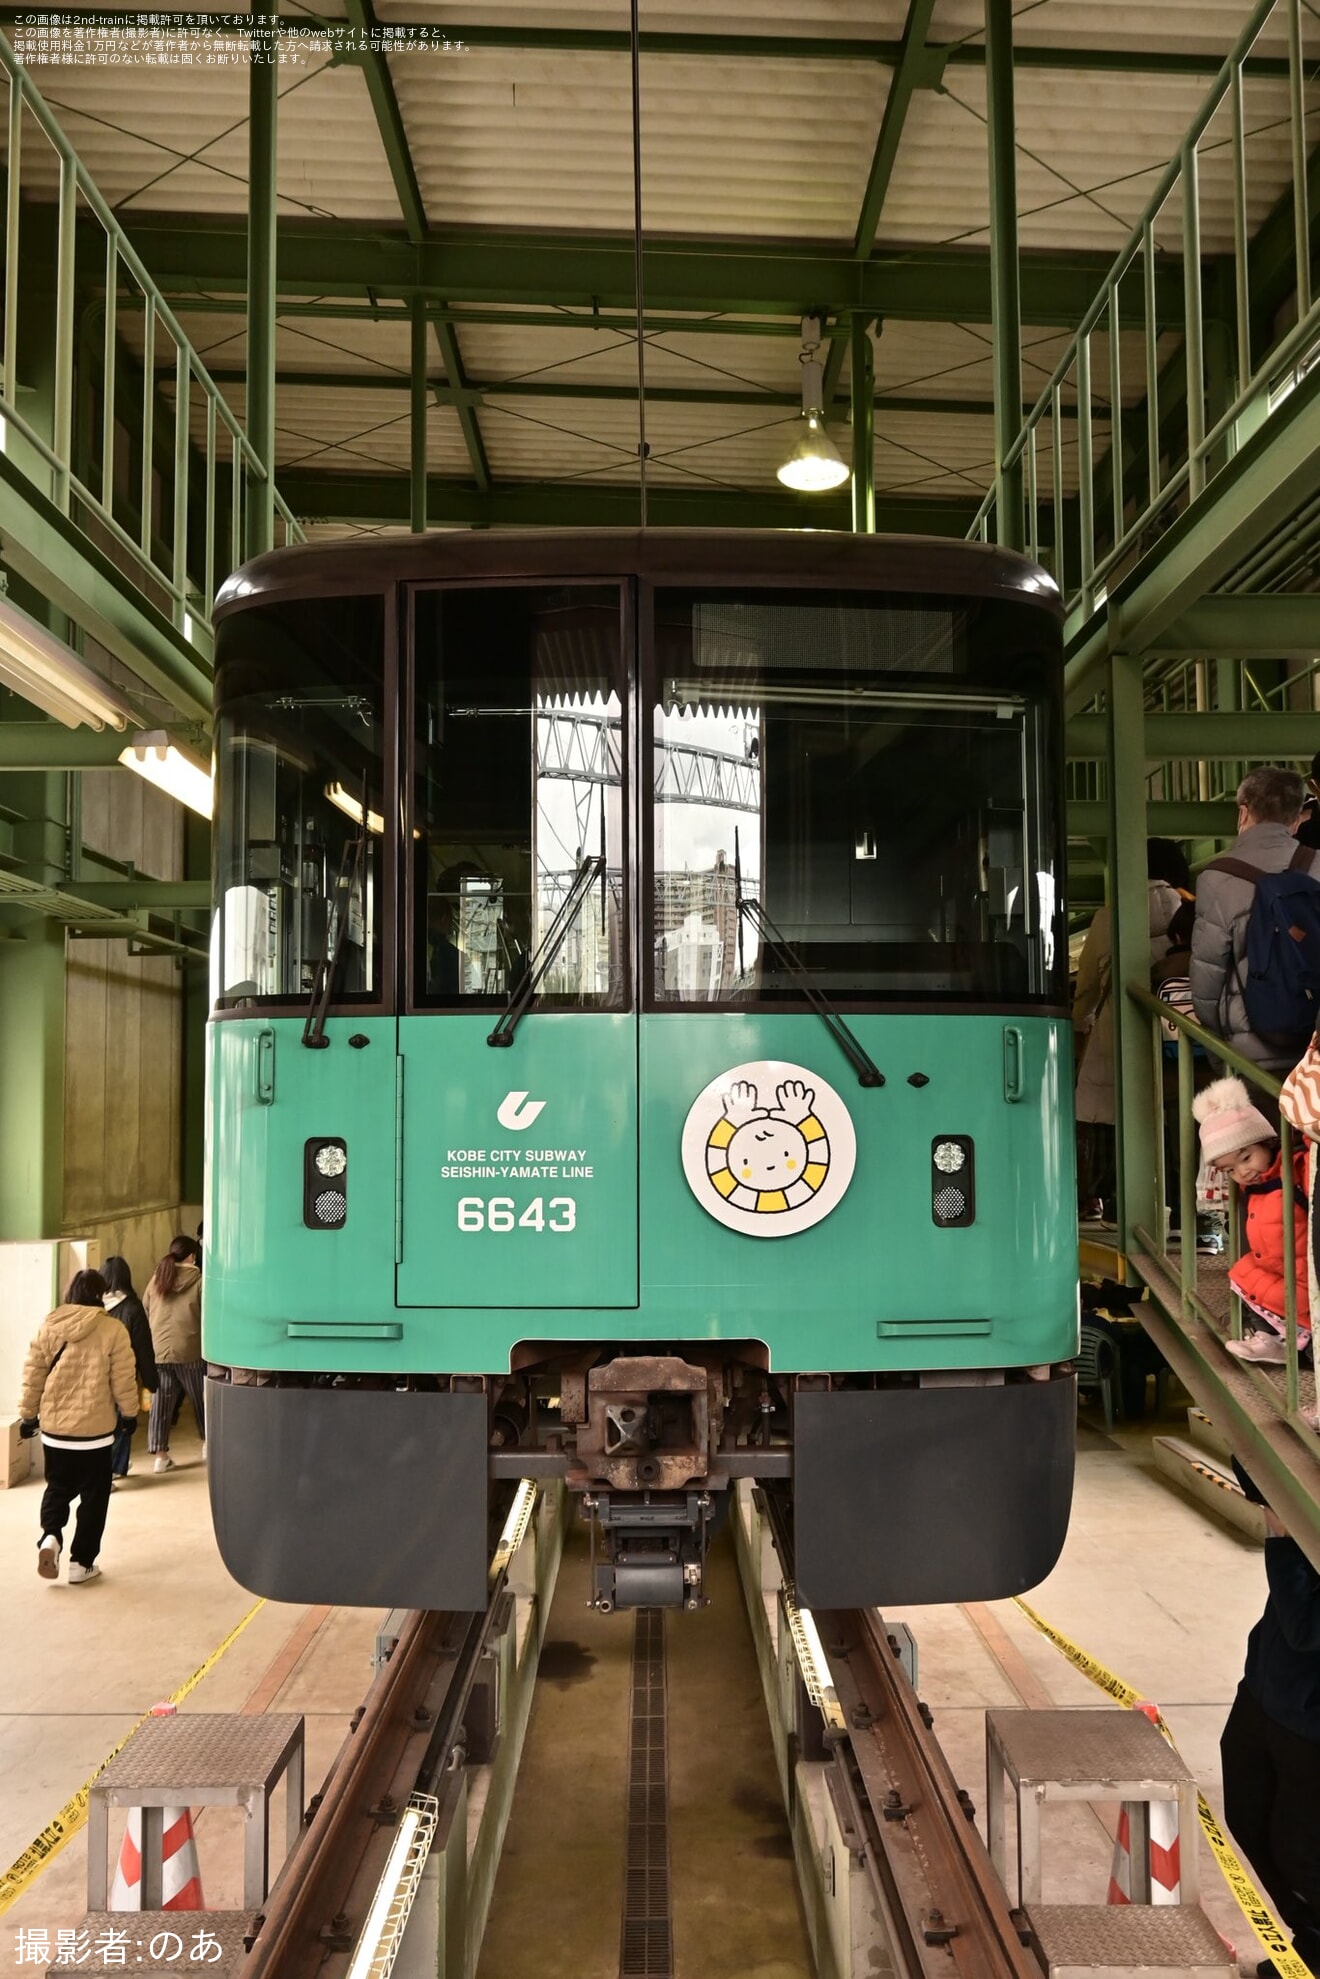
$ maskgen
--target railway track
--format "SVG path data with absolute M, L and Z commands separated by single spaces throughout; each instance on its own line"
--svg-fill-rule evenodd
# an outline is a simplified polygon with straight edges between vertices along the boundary
M 1040 1979 L 1040 1966 L 1027 1946 L 977 1829 L 971 1799 L 955 1778 L 933 1732 L 932 1718 L 902 1669 L 898 1645 L 875 1608 L 818 1613 L 804 1632 L 790 1594 L 788 1607 L 806 1687 L 822 1717 L 824 1749 L 833 1756 L 833 1780 L 846 1840 L 862 1856 L 896 1972 L 911 1979 Z M 761 1498 L 788 1590 L 793 1580 L 792 1526 L 780 1496 L 766 1492 Z
M 338 1979 L 347 1972 L 410 1802 L 420 1795 L 436 1802 L 441 1823 L 466 1758 L 465 1720 L 485 1652 L 507 1620 L 506 1574 L 531 1518 L 537 1494 L 530 1485 L 520 1491 L 488 1570 L 489 1603 L 481 1614 L 408 1611 L 402 1618 L 394 1647 L 377 1674 L 325 1782 L 311 1804 L 303 1834 L 273 1888 L 236 1979 Z
M 1025 1944 L 973 1821 L 971 1803 L 954 1778 L 880 1614 L 873 1610 L 827 1612 L 805 1621 L 787 1599 L 804 1682 L 820 1720 L 799 1742 L 819 1748 L 847 1847 L 864 1868 L 897 1979 L 1039 1979 L 1039 1966 Z M 489 1574 L 490 1602 L 481 1615 L 410 1612 L 402 1620 L 395 1649 L 379 1672 L 309 1815 L 308 1823 L 267 1904 L 238 1979 L 345 1979 L 409 1804 L 417 1794 L 433 1797 L 443 1829 L 466 1762 L 465 1722 L 484 1655 L 506 1620 L 505 1574 L 518 1537 L 507 1532 Z M 790 1529 L 781 1506 L 768 1496 L 762 1502 L 787 1583 L 792 1573 Z

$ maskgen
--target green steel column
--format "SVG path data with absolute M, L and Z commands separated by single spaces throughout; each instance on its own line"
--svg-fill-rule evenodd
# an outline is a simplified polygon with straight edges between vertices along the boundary
M 5 1071 L 0 1083 L 0 1241 L 31 1241 L 58 1236 L 63 1215 L 65 1028 L 65 932 L 62 925 L 36 921 L 0 942 L 0 1059 Z
M 1006 469 L 1004 462 L 1022 424 L 1021 319 L 1017 227 L 1012 18 L 1012 0 L 986 0 L 986 74 L 994 388 L 997 541 L 1004 547 L 1021 550 L 1025 544 L 1021 461 Z
M 277 0 L 252 0 L 253 29 L 249 75 L 249 199 L 247 275 L 247 379 L 246 430 L 252 446 L 265 471 L 265 480 L 249 484 L 245 554 L 250 557 L 272 548 L 274 541 L 274 437 L 275 403 L 278 40 L 276 36 Z
M 1145 848 L 1146 782 L 1144 751 L 1144 691 L 1141 659 L 1111 654 L 1108 667 L 1110 851 L 1111 991 L 1115 1045 L 1116 1139 L 1118 1175 L 1118 1220 L 1121 1249 L 1130 1254 L 1138 1225 L 1158 1237 L 1162 1230 L 1162 1205 L 1157 1200 L 1155 1153 L 1156 1115 L 1146 1018 L 1126 994 L 1128 984 L 1149 985 L 1149 918 Z
M 411 446 L 410 460 L 411 474 L 411 530 L 416 533 L 425 532 L 427 525 L 427 454 L 428 388 L 427 383 L 428 327 L 424 300 L 419 297 L 413 300 L 411 307 L 411 368 L 410 372 Z
M 867 321 L 863 315 L 853 315 L 850 328 L 850 385 L 852 428 L 852 528 L 855 533 L 876 533 L 874 474 L 874 354 Z

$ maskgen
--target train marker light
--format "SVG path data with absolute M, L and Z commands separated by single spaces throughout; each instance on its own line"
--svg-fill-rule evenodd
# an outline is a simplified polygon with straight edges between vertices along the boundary
M 939 1228 L 967 1227 L 975 1220 L 974 1144 L 970 1136 L 963 1135 L 941 1135 L 932 1140 L 931 1156 L 932 1220 Z
M 163 729 L 136 733 L 119 757 L 119 762 L 208 820 L 213 815 L 213 781 L 210 765 L 195 751 Z
M 347 1220 L 347 1160 L 346 1143 L 340 1138 L 315 1137 L 306 1141 L 304 1151 L 304 1183 L 303 1220 L 307 1228 L 322 1230 L 341 1229 Z

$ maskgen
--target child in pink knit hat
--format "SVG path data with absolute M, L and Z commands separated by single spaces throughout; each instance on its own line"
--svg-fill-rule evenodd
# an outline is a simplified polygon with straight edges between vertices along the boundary
M 1268 1119 L 1254 1106 L 1243 1080 L 1229 1075 L 1210 1084 L 1193 1102 L 1204 1162 L 1236 1183 L 1246 1203 L 1245 1232 L 1247 1249 L 1230 1269 L 1229 1280 L 1256 1324 L 1241 1340 L 1226 1340 L 1226 1349 L 1240 1359 L 1268 1363 L 1285 1362 L 1285 1274 L 1286 1232 L 1284 1220 L 1282 1158 L 1277 1133 Z M 1309 1148 L 1297 1148 L 1293 1157 L 1293 1233 L 1298 1349 L 1303 1351 L 1311 1341 L 1308 1274 Z

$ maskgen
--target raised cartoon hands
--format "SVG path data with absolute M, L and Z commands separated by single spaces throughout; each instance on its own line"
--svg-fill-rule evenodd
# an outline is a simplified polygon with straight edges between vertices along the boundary
M 766 1110 L 760 1107 L 756 1087 L 747 1081 L 736 1081 L 723 1096 L 723 1109 L 726 1117 L 737 1127 L 756 1117 L 763 1116 Z
M 814 1089 L 808 1088 L 800 1079 L 783 1082 L 776 1090 L 776 1110 L 779 1116 L 796 1125 L 808 1118 L 812 1111 L 814 1100 Z

